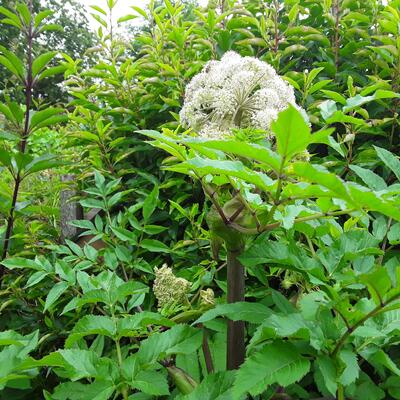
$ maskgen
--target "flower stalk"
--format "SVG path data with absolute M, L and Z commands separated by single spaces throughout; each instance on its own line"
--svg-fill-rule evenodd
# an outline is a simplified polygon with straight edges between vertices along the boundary
M 244 249 L 244 245 L 240 243 L 238 247 L 231 247 L 227 242 L 227 298 L 228 304 L 245 301 L 245 271 L 243 266 L 240 262 L 238 258 Z M 244 321 L 236 321 L 228 320 L 227 341 L 227 369 L 230 370 L 238 369 L 245 359 L 245 325 Z

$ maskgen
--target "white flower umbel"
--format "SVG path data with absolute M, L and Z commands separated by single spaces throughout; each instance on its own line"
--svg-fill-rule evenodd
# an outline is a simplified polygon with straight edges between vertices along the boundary
M 295 102 L 294 90 L 286 81 L 282 79 L 270 65 L 253 57 L 243 57 L 232 51 L 225 54 L 220 61 L 210 61 L 199 74 L 194 77 L 187 87 L 183 107 L 180 113 L 181 122 L 184 127 L 191 128 L 201 136 L 211 138 L 220 138 L 230 134 L 232 128 L 250 128 L 261 129 L 269 132 L 272 121 L 276 119 L 279 112 L 287 108 L 290 103 L 299 109 Z

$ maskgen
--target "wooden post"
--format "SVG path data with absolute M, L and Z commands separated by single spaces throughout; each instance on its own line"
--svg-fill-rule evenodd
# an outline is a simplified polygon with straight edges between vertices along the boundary
M 74 220 L 83 220 L 83 209 L 79 202 L 73 199 L 78 195 L 75 179 L 75 175 L 71 174 L 67 174 L 62 176 L 61 177 L 61 181 L 66 184 L 64 189 L 60 192 L 60 215 L 61 237 L 64 242 L 67 239 L 71 240 L 76 237 L 79 233 L 80 229 L 72 226 L 68 223 Z

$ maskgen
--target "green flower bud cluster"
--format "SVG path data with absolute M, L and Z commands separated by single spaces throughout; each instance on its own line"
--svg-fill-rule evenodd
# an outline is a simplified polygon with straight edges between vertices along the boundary
M 155 268 L 155 272 L 156 278 L 153 285 L 153 290 L 154 294 L 157 299 L 159 309 L 173 305 L 180 305 L 187 302 L 187 295 L 190 291 L 191 283 L 185 279 L 176 277 L 173 273 L 171 268 L 170 268 L 165 264 L 160 268 Z
M 213 307 L 215 304 L 215 300 L 214 291 L 210 288 L 208 288 L 208 289 L 200 291 L 200 304 L 205 307 Z
M 309 152 L 306 150 L 304 150 L 304 151 L 296 155 L 293 159 L 293 161 L 297 161 L 306 162 L 310 161 L 311 156 Z

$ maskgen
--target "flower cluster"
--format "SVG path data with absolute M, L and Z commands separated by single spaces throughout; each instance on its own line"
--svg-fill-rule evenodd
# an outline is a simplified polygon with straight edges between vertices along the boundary
M 214 291 L 210 288 L 208 288 L 208 289 L 200 291 L 200 304 L 205 307 L 210 308 L 208 307 L 213 307 L 215 304 L 215 298 Z
M 190 282 L 183 278 L 177 278 L 173 273 L 171 268 L 170 268 L 165 264 L 160 268 L 155 268 L 155 273 L 156 277 L 153 286 L 154 294 L 158 302 L 159 310 L 167 306 L 178 305 L 184 304 L 187 299 L 187 295 L 191 286 Z
M 232 51 L 225 54 L 220 61 L 210 61 L 199 74 L 195 76 L 186 88 L 184 105 L 180 113 L 181 124 L 196 131 L 200 136 L 212 138 L 221 138 L 228 134 L 235 128 L 254 128 L 269 131 L 271 124 L 277 117 L 279 112 L 287 108 L 290 103 L 296 107 L 294 89 L 277 74 L 272 66 L 253 57 L 243 57 Z

